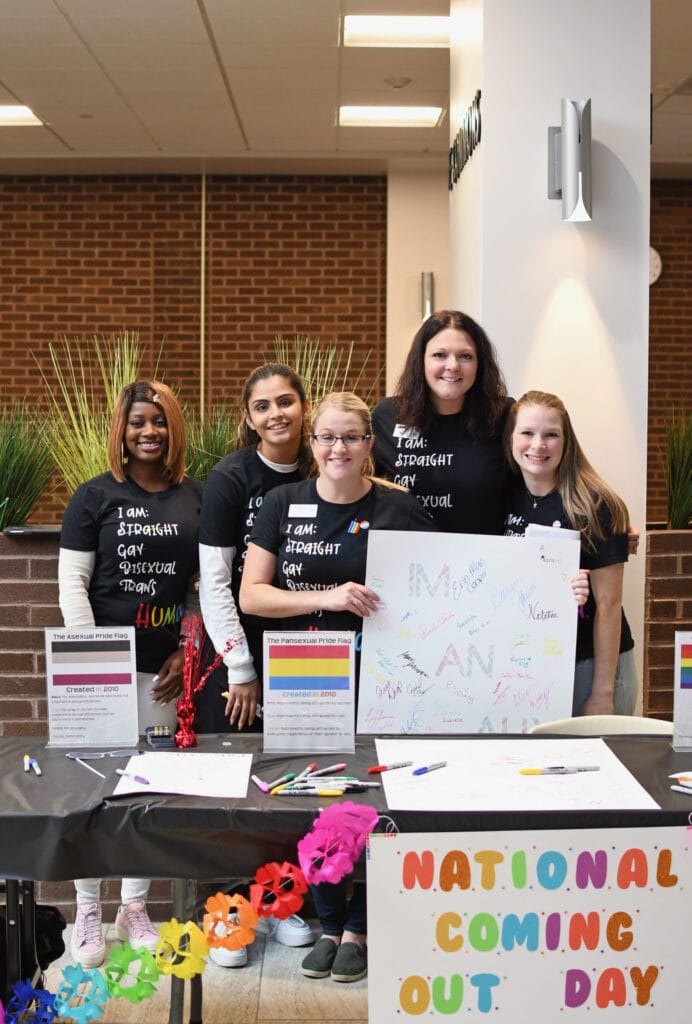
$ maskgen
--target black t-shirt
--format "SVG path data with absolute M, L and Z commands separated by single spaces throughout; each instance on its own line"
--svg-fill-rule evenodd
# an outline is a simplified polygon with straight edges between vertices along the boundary
M 277 486 L 299 481 L 302 475 L 298 469 L 285 473 L 270 467 L 261 459 L 254 446 L 248 446 L 226 456 L 219 461 L 209 475 L 204 490 L 199 538 L 202 545 L 235 549 L 232 567 L 231 590 L 245 636 L 257 670 L 261 673 L 262 661 L 262 632 L 265 620 L 241 612 L 238 601 L 241 574 L 254 521 L 267 493 Z
M 155 673 L 177 647 L 188 585 L 198 571 L 198 528 L 203 484 L 190 477 L 162 492 L 147 492 L 128 478 L 120 484 L 109 471 L 81 485 L 73 495 L 63 517 L 60 546 L 66 549 L 96 553 L 95 566 L 89 589 L 89 599 L 97 626 L 135 626 L 138 671 Z
M 377 474 L 408 488 L 432 517 L 442 532 L 497 535 L 501 533 L 506 499 L 507 472 L 504 459 L 501 434 L 485 439 L 475 439 L 462 424 L 459 415 L 435 415 L 429 435 L 423 438 L 414 428 L 406 427 L 397 422 L 394 399 L 386 398 L 377 405 L 372 418 L 375 437 L 374 455 Z
M 528 523 L 534 523 L 540 525 L 571 529 L 558 491 L 554 490 L 547 495 L 536 499 L 530 495 L 520 478 L 515 478 L 509 495 L 504 532 L 508 536 L 524 536 Z M 598 509 L 599 519 L 604 535 L 603 541 L 593 536 L 593 547 L 582 542 L 580 554 L 580 567 L 591 570 L 626 562 L 628 558 L 628 535 L 613 533 L 610 512 L 604 503 Z M 576 654 L 577 660 L 593 657 L 593 623 L 596 607 L 593 594 L 590 590 L 588 602 L 579 611 Z M 631 649 L 635 645 L 623 610 L 620 643 L 620 653 Z
M 319 497 L 315 480 L 311 479 L 273 490 L 266 498 L 254 526 L 251 541 L 277 557 L 275 585 L 286 591 L 331 589 L 350 581 L 365 583 L 368 533 L 370 529 L 416 531 L 433 531 L 437 528 L 411 495 L 375 482 L 369 492 L 357 502 L 342 504 L 328 502 Z M 361 631 L 362 618 L 349 612 L 315 612 L 276 620 L 276 628 L 294 630 L 321 629 Z
M 299 481 L 302 475 L 298 469 L 285 473 L 271 468 L 258 455 L 255 447 L 245 447 L 221 459 L 212 470 L 205 484 L 200 525 L 199 539 L 201 544 L 215 547 L 234 548 L 235 552 L 232 573 L 232 592 L 237 597 L 245 554 L 256 515 L 267 493 L 277 486 Z

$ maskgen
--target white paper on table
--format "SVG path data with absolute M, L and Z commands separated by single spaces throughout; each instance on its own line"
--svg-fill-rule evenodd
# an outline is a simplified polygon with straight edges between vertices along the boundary
M 221 798 L 246 798 L 253 754 L 229 753 L 205 753 L 186 751 L 151 751 L 130 758 L 125 768 L 129 776 L 121 776 L 114 791 L 113 796 L 147 793 L 163 793 Z M 148 779 L 148 784 L 140 783 L 130 777 L 136 775 Z
M 389 764 L 413 760 L 411 767 L 382 772 L 381 777 L 390 810 L 473 811 L 533 811 L 621 809 L 659 809 L 658 805 L 600 738 L 513 739 L 491 740 L 437 739 L 430 740 L 380 739 L 376 741 L 378 764 Z M 598 765 L 599 770 L 569 774 L 543 775 L 521 775 L 519 769 L 558 766 Z M 415 767 L 446 761 L 446 767 L 418 776 L 412 774 Z

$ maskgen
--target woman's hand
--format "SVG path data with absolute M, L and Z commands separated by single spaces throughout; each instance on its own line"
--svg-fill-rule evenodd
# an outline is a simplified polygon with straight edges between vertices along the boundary
M 151 692 L 153 700 L 165 704 L 179 696 L 182 691 L 183 681 L 182 672 L 184 660 L 184 652 L 182 648 L 177 648 L 164 662 L 154 680 L 155 684 Z
M 589 570 L 584 569 L 580 569 L 576 575 L 570 578 L 570 582 L 572 587 L 574 599 L 578 606 L 583 606 L 588 600 L 590 590 L 589 581 Z
M 640 533 L 634 526 L 630 524 L 627 535 L 628 541 L 628 553 L 631 557 L 637 554 L 640 537 Z
M 612 691 L 609 695 L 596 695 L 592 694 L 585 702 L 579 712 L 579 716 L 602 715 L 613 715 L 615 712 Z
M 347 611 L 362 617 L 368 617 L 370 613 L 378 610 L 380 606 L 379 595 L 364 585 L 353 582 L 349 582 L 333 589 L 320 592 L 320 605 L 323 610 L 334 611 Z
M 254 721 L 258 702 L 259 688 L 259 682 L 256 678 L 246 683 L 238 684 L 229 684 L 229 694 L 224 712 L 229 718 L 230 725 L 236 726 L 240 732 L 245 725 L 251 726 Z

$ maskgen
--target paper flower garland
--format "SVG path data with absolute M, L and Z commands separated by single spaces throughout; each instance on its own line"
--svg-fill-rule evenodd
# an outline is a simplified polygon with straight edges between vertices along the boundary
M 97 969 L 85 969 L 80 965 L 70 965 L 63 969 L 63 980 L 59 986 L 55 995 L 55 1009 L 59 1017 L 64 1017 L 74 1020 L 76 1024 L 87 1024 L 100 1018 L 103 1014 L 108 998 L 108 988 L 104 977 Z
M 154 956 L 144 946 L 134 950 L 129 943 L 125 942 L 112 949 L 104 969 L 108 990 L 113 997 L 125 999 L 135 1005 L 153 996 L 155 992 L 158 973 Z M 140 965 L 135 973 L 129 969 L 134 963 Z
M 32 988 L 29 980 L 16 982 L 12 990 L 13 994 L 9 1000 L 3 1016 L 2 1007 L 0 1003 L 0 1023 L 4 1020 L 4 1024 L 17 1024 L 21 1021 L 30 1020 L 37 1024 L 50 1024 L 55 1020 L 56 1012 L 54 1004 L 55 996 L 45 990 Z
M 159 929 L 161 937 L 156 948 L 156 966 L 160 974 L 172 974 L 179 978 L 188 979 L 204 970 L 206 963 L 205 958 L 208 952 L 208 946 L 203 933 L 192 921 L 182 924 L 173 917 L 170 921 L 162 923 Z
M 297 843 L 299 863 L 309 883 L 327 882 L 335 884 L 352 871 L 355 863 L 364 847 L 367 835 L 374 829 L 379 817 L 377 811 L 372 807 L 345 801 L 339 804 L 332 804 L 322 812 L 315 821 L 311 831 Z
M 182 620 L 182 627 L 184 657 L 182 674 L 183 678 L 183 687 L 182 694 L 175 705 L 180 729 L 174 734 L 177 747 L 185 749 L 197 746 L 197 736 L 193 729 L 193 723 L 195 711 L 194 695 L 202 689 L 211 673 L 218 667 L 226 653 L 232 649 L 234 642 L 229 640 L 222 654 L 217 655 L 200 677 L 200 661 L 205 639 L 207 634 L 202 620 L 197 616 L 188 616 Z
M 287 862 L 280 864 L 271 861 L 257 870 L 254 884 L 250 884 L 250 900 L 257 914 L 261 917 L 273 916 L 281 920 L 286 919 L 299 910 L 303 904 L 303 895 L 307 890 L 307 882 L 304 874 L 298 867 Z
M 228 895 L 218 891 L 216 895 L 209 897 L 205 904 L 206 913 L 203 918 L 203 931 L 208 947 L 237 950 L 252 943 L 255 938 L 255 928 L 258 923 L 258 917 L 250 902 L 241 895 Z

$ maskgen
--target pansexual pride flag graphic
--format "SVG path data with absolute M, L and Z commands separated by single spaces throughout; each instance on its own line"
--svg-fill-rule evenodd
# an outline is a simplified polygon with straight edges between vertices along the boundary
M 269 644 L 268 673 L 269 689 L 282 690 L 290 689 L 331 690 L 349 690 L 349 646 L 340 644 L 328 645 L 316 644 L 306 645 L 286 643 Z
M 130 671 L 130 643 L 126 640 L 51 640 L 51 649 L 54 686 L 77 686 L 84 685 L 95 686 L 131 684 L 133 680 Z
M 680 675 L 679 684 L 681 688 L 692 688 L 692 644 L 682 644 L 680 651 Z

